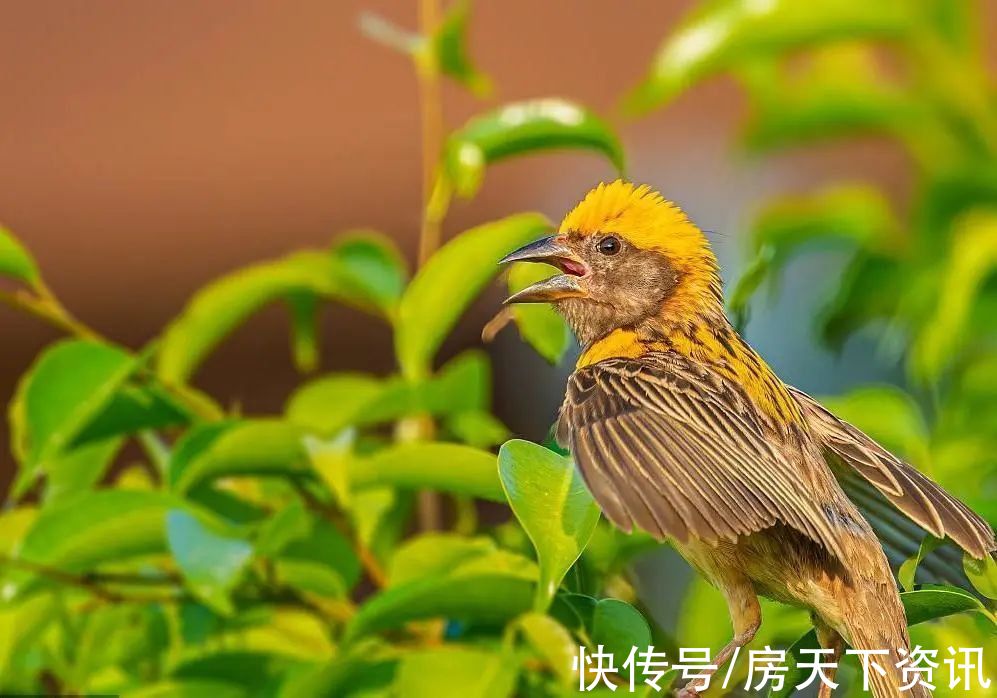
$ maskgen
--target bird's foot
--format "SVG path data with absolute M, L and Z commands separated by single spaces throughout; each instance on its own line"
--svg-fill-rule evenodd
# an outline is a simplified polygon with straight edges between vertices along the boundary
M 696 688 L 690 685 L 677 689 L 675 693 L 675 698 L 699 698 L 700 694 Z

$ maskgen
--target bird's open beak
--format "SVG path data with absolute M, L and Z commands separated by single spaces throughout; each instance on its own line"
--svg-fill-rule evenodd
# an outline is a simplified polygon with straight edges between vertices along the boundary
M 564 241 L 559 235 L 553 235 L 536 241 L 520 248 L 503 258 L 499 263 L 505 263 L 521 261 L 545 263 L 556 267 L 563 272 L 529 286 L 506 299 L 505 304 L 549 302 L 571 297 L 582 297 L 588 295 L 579 281 L 589 273 L 588 267 Z

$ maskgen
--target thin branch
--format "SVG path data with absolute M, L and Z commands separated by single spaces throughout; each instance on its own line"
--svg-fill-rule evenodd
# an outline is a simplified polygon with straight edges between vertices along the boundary
M 419 250 L 419 265 L 424 264 L 439 247 L 441 240 L 441 216 L 431 214 L 437 167 L 440 158 L 444 126 L 440 75 L 436 57 L 432 49 L 432 40 L 439 26 L 441 14 L 439 0 L 419 0 L 419 29 L 426 42 L 424 50 L 416 55 L 416 64 L 419 87 L 419 98 L 421 114 L 423 211 Z

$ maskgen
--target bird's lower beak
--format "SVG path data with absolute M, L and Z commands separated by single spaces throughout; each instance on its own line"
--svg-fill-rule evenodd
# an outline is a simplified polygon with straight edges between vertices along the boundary
M 554 235 L 533 242 L 511 253 L 502 259 L 499 263 L 506 263 L 519 261 L 544 263 L 557 267 L 563 272 L 528 286 L 505 300 L 505 304 L 549 302 L 571 297 L 582 297 L 587 295 L 580 280 L 588 274 L 588 267 L 564 241 L 560 236 Z

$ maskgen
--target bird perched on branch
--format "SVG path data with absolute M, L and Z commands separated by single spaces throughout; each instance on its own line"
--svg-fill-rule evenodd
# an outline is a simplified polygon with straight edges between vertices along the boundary
M 714 658 L 719 668 L 753 638 L 761 623 L 758 595 L 810 609 L 820 642 L 838 660 L 845 642 L 857 649 L 890 651 L 867 672 L 875 698 L 900 697 L 901 674 L 895 665 L 910 646 L 905 615 L 886 554 L 869 520 L 903 516 L 918 525 L 892 528 L 949 538 L 977 559 L 992 554 L 996 546 L 992 527 L 941 487 L 802 392 L 783 383 L 732 326 L 725 315 L 717 261 L 700 229 L 676 206 L 648 188 L 619 181 L 597 186 L 566 216 L 557 233 L 515 251 L 502 261 L 546 262 L 563 272 L 514 294 L 506 303 L 552 303 L 569 323 L 583 350 L 568 385 L 557 428 L 558 440 L 570 450 L 593 495 L 614 525 L 629 531 L 636 526 L 661 539 L 670 538 L 680 553 L 725 595 L 735 636 Z M 918 685 L 903 696 L 930 696 L 927 689 Z M 696 696 L 699 685 L 682 688 L 685 696 Z

